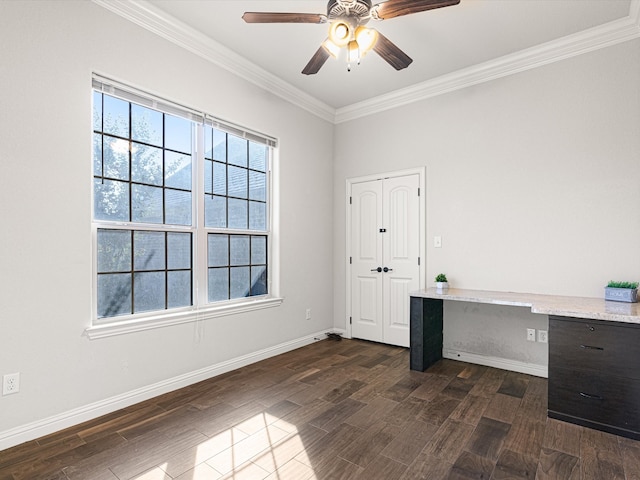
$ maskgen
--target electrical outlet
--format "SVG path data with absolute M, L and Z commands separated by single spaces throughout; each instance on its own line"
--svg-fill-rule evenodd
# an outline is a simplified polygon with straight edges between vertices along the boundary
M 311 308 L 307 308 L 306 311 L 306 320 L 311 320 L 312 316 L 311 315 Z
M 539 330 L 538 333 L 538 342 L 543 343 L 547 343 L 548 341 L 548 332 L 545 330 Z
M 527 341 L 535 342 L 536 340 L 536 333 L 535 329 L 527 328 Z
M 8 395 L 20 392 L 19 391 L 20 374 L 18 373 L 14 373 L 10 374 L 3 375 L 3 388 L 2 395 Z

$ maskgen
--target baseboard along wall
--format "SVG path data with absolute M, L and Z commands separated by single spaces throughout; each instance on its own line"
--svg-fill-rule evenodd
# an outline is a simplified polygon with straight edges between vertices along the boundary
M 296 349 L 327 338 L 327 333 L 336 333 L 343 334 L 342 330 L 336 329 L 330 329 L 276 345 L 262 350 L 238 357 L 201 369 L 168 379 L 97 402 L 80 407 L 37 421 L 0 432 L 0 451 L 96 418 L 171 391 L 179 389 L 216 376 Z

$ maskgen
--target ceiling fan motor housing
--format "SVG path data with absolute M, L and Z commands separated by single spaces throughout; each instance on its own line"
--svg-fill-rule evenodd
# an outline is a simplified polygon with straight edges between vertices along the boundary
M 370 12 L 372 5 L 371 0 L 329 0 L 327 7 L 327 16 L 330 21 L 340 19 L 345 20 L 349 20 L 348 23 L 359 25 L 364 25 L 370 20 Z

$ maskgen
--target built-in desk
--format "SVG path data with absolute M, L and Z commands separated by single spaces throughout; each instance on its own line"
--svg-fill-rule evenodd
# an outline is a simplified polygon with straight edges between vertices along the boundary
M 431 288 L 410 293 L 410 369 L 423 371 L 442 358 L 444 309 L 443 301 L 452 301 L 514 306 L 528 308 L 533 313 L 549 316 L 549 399 L 548 416 L 635 439 L 640 439 L 640 310 L 637 303 L 610 302 L 599 298 L 576 297 L 457 289 L 451 288 L 442 292 Z

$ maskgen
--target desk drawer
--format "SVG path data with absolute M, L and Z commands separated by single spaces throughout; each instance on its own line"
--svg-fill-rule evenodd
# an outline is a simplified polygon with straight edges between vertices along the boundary
M 640 328 L 632 324 L 605 322 L 549 316 L 549 364 L 572 369 L 586 369 L 603 372 L 612 375 L 640 379 Z
M 554 367 L 550 369 L 548 382 L 548 406 L 549 410 L 594 422 L 640 433 L 640 381 L 632 380 L 611 375 L 580 371 Z

